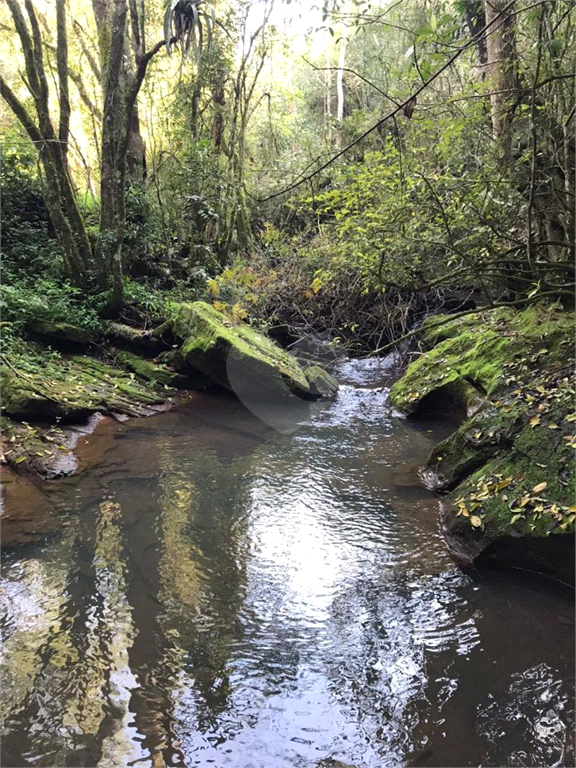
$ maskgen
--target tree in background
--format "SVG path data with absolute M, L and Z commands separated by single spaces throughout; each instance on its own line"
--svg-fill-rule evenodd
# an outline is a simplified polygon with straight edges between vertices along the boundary
M 166 11 L 164 29 L 165 37 L 150 47 L 146 47 L 146 13 L 144 0 L 94 0 L 93 7 L 98 27 L 103 97 L 103 110 L 101 118 L 100 193 L 100 223 L 96 245 L 92 246 L 78 203 L 68 165 L 70 118 L 68 31 L 65 0 L 55 0 L 57 36 L 56 46 L 58 122 L 54 122 L 50 110 L 50 94 L 45 58 L 46 48 L 34 3 L 30 0 L 14 0 L 7 1 L 25 61 L 25 81 L 32 97 L 35 116 L 10 87 L 4 78 L 0 78 L 0 93 L 37 148 L 45 179 L 45 200 L 54 229 L 63 249 L 66 272 L 72 284 L 85 290 L 111 291 L 102 314 L 113 315 L 122 305 L 127 176 L 130 166 L 138 165 L 137 156 L 143 157 L 142 147 L 138 145 L 137 100 L 150 60 L 163 49 L 179 43 L 186 53 L 191 47 L 200 52 L 202 28 L 212 29 L 212 15 L 199 8 L 200 0 L 171 0 Z

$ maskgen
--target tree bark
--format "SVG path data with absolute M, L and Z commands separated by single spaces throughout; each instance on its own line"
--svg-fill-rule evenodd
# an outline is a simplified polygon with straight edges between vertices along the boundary
M 492 24 L 486 40 L 488 63 L 488 71 L 491 78 L 491 113 L 494 139 L 499 143 L 504 158 L 508 163 L 511 159 L 511 126 L 514 106 L 518 97 L 517 64 L 514 19 L 514 6 L 506 0 L 485 0 L 485 12 L 486 24 Z
M 482 0 L 465 0 L 464 15 L 469 32 L 472 37 L 476 37 L 484 28 L 486 24 L 486 19 Z M 488 61 L 486 41 L 486 34 L 482 33 L 478 38 L 476 45 L 479 63 L 483 69 Z M 485 77 L 484 68 L 482 77 Z
M 43 55 L 41 33 L 32 0 L 25 0 L 24 5 L 28 18 L 28 25 L 18 0 L 7 0 L 8 5 L 23 49 L 28 87 L 33 98 L 37 122 L 31 116 L 5 82 L 0 77 L 0 94 L 23 126 L 37 148 L 44 173 L 46 205 L 55 231 L 62 245 L 66 270 L 69 278 L 74 285 L 82 288 L 86 286 L 92 258 L 91 248 L 84 223 L 79 210 L 67 163 L 70 108 L 68 97 L 68 82 L 67 61 L 60 57 L 57 62 L 60 94 L 65 99 L 60 105 L 60 124 L 57 132 L 51 119 L 49 107 L 49 94 Z M 57 0 L 57 23 L 58 41 L 66 52 L 67 46 L 65 11 L 63 0 Z
M 340 43 L 338 68 L 336 76 L 337 96 L 337 111 L 336 118 L 340 122 L 344 119 L 344 72 L 346 52 L 348 40 L 347 35 L 347 25 L 346 20 L 343 20 Z M 347 18 L 350 11 L 350 0 L 347 0 L 344 11 L 344 19 Z

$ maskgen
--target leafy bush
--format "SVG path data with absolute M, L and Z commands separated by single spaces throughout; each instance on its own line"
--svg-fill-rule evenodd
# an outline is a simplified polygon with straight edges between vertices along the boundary
M 57 322 L 65 322 L 90 330 L 97 330 L 101 328 L 101 323 L 94 307 L 82 300 L 80 291 L 66 283 L 58 284 L 46 278 L 36 282 L 33 286 L 25 282 L 3 283 L 0 287 L 0 303 L 3 331 L 15 336 L 24 333 L 26 326 L 30 321 L 39 319 Z
M 37 159 L 35 150 L 29 143 L 12 132 L 3 137 L 0 147 L 2 158 L 0 173 L 0 184 L 2 200 L 2 241 L 3 281 L 9 281 L 12 275 L 25 273 L 36 277 L 39 273 L 56 277 L 62 274 L 63 262 L 58 243 L 54 240 L 49 219 L 42 195 L 42 189 L 37 170 Z

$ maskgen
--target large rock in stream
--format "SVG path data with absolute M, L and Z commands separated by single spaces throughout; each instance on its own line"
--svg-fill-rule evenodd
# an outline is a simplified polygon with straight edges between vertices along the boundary
M 244 323 L 234 321 L 205 302 L 180 303 L 174 311 L 173 331 L 182 341 L 181 354 L 187 365 L 199 371 L 216 383 L 239 394 L 239 389 L 251 388 L 262 397 L 281 398 L 292 393 L 306 397 L 333 394 L 337 386 L 336 382 L 326 373 L 320 382 L 319 370 L 313 371 L 310 378 L 294 357 L 274 344 L 270 339 Z
M 424 350 L 390 391 L 390 403 L 398 410 L 415 419 L 420 414 L 460 412 L 462 425 L 435 447 L 420 474 L 428 487 L 443 494 L 440 522 L 451 552 L 460 564 L 494 562 L 546 573 L 567 582 L 574 582 L 575 475 L 574 464 L 574 387 L 573 314 L 550 307 L 533 307 L 521 312 L 510 309 L 494 309 L 463 317 L 431 317 L 422 325 L 420 339 Z

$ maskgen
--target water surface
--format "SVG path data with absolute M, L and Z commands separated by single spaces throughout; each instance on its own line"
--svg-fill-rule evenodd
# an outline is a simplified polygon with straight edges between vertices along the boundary
M 309 768 L 342 764 L 365 768 L 396 766 L 573 766 L 573 597 L 552 581 L 514 571 L 464 575 L 452 563 L 437 529 L 437 500 L 421 486 L 416 473 L 434 444 L 452 429 L 447 423 L 411 423 L 394 415 L 387 403 L 390 362 L 348 362 L 338 372 L 343 385 L 336 403 L 314 405 L 297 431 L 283 435 L 266 426 L 229 395 L 196 395 L 178 410 L 125 424 L 103 423 L 82 449 L 84 472 L 46 487 L 63 520 L 60 531 L 39 542 L 5 553 L 1 585 L 4 642 L 2 766 L 195 766 L 221 768 Z

